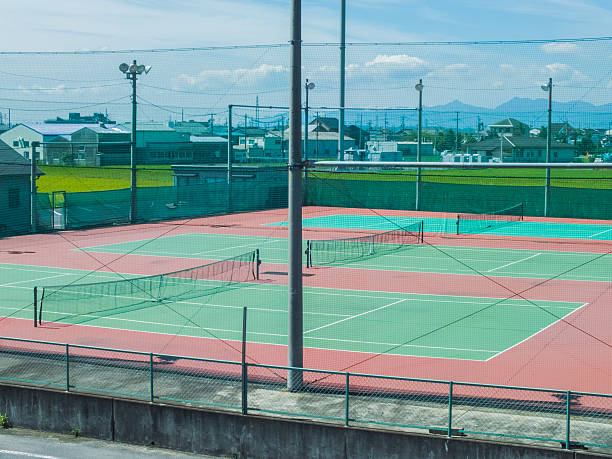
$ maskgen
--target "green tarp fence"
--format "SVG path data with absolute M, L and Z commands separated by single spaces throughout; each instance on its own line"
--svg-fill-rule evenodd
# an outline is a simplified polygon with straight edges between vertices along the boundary
M 525 204 L 525 215 L 536 216 L 544 216 L 544 186 L 516 186 L 440 183 L 423 181 L 421 191 L 421 210 L 428 211 L 457 213 L 462 212 L 484 213 L 497 211 L 521 202 Z M 387 181 L 308 177 L 306 183 L 306 205 L 380 209 L 415 210 L 415 182 L 409 180 Z M 550 186 L 550 217 L 593 219 L 612 219 L 612 189 L 600 189 Z

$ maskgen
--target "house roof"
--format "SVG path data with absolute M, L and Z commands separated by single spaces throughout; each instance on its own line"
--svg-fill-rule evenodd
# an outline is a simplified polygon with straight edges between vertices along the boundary
M 331 129 L 336 129 L 336 131 L 339 127 L 339 121 L 337 118 L 333 117 L 316 117 L 308 124 L 314 125 L 321 124 L 326 126 Z
M 505 119 L 493 124 L 490 124 L 489 127 L 500 127 L 504 126 L 506 127 L 508 126 L 517 127 L 521 125 L 525 125 L 526 127 L 526 124 L 519 121 L 513 118 L 507 118 Z
M 30 175 L 31 171 L 31 162 L 19 154 L 7 144 L 0 140 L 0 176 L 17 175 Z M 37 176 L 44 175 L 44 174 L 40 169 L 36 168 Z
M 61 124 L 33 123 L 21 123 L 16 126 L 21 125 L 33 130 L 38 133 L 45 136 L 70 136 L 75 132 L 85 127 L 91 127 L 91 124 Z
M 137 131 L 156 131 L 173 132 L 177 132 L 172 128 L 163 123 L 150 123 L 142 122 L 144 123 L 137 122 L 136 127 Z M 127 122 L 116 126 L 127 131 L 131 133 L 131 122 Z
M 228 140 L 226 138 L 214 136 L 190 136 L 190 141 L 192 142 L 205 143 L 227 143 Z
M 108 125 L 110 126 L 102 125 L 88 125 L 82 129 L 88 129 L 97 133 L 110 134 L 131 134 L 131 131 L 120 125 Z
M 477 151 L 490 151 L 499 150 L 500 146 L 500 142 L 502 142 L 504 151 L 514 148 L 521 149 L 539 149 L 546 150 L 547 142 L 546 138 L 519 136 L 511 136 L 504 139 L 497 138 L 487 139 L 469 145 L 470 150 Z M 568 149 L 575 150 L 576 146 L 553 141 L 550 147 L 557 149 Z

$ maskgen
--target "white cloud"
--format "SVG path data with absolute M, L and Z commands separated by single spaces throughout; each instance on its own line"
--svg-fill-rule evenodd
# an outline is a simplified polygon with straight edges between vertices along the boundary
M 376 66 L 399 66 L 414 69 L 425 67 L 427 64 L 425 61 L 417 57 L 404 54 L 397 55 L 377 55 L 373 60 L 366 63 L 365 65 L 369 67 Z
M 547 43 L 542 45 L 541 48 L 544 52 L 549 54 L 558 53 L 574 53 L 579 51 L 578 45 L 574 43 L 564 42 L 553 42 Z
M 289 71 L 281 65 L 275 65 L 263 64 L 257 67 L 249 68 L 204 70 L 197 74 L 192 75 L 185 73 L 179 75 L 175 80 L 175 89 L 186 86 L 193 88 L 198 87 L 202 88 L 221 87 L 240 82 L 240 85 L 261 84 L 263 80 L 280 76 L 285 76 Z

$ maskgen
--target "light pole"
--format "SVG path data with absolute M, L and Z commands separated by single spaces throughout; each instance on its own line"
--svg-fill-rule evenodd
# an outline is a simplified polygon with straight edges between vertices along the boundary
M 422 98 L 423 86 L 421 78 L 416 86 L 415 84 L 415 89 L 419 94 L 418 121 L 417 146 L 417 162 L 421 162 L 421 155 L 422 133 Z M 420 211 L 420 201 L 421 179 L 421 169 L 420 166 L 417 170 L 417 177 L 416 184 L 415 209 Z
M 309 91 L 315 89 L 315 84 L 306 79 L 305 88 L 305 106 L 304 115 L 305 119 L 304 123 L 305 127 L 304 138 L 304 161 L 308 160 L 308 133 L 309 119 L 308 115 L 309 105 Z
M 552 106 L 552 89 L 553 87 L 552 78 L 549 78 L 549 81 L 547 85 L 542 85 L 541 88 L 546 92 L 548 92 L 548 118 L 547 135 L 546 158 L 546 163 L 550 163 L 550 159 L 552 136 L 551 128 Z M 545 200 L 544 201 L 544 216 L 549 216 L 550 183 L 550 168 L 546 168 Z
M 136 151 L 136 118 L 137 110 L 136 87 L 137 75 L 146 74 L 150 71 L 151 67 L 152 66 L 138 65 L 135 59 L 132 64 L 123 63 L 119 66 L 119 70 L 126 75 L 127 79 L 132 81 L 132 120 L 130 158 L 131 182 L 131 192 L 130 215 L 129 219 L 130 223 L 134 223 L 136 219 L 136 189 L 137 185 L 136 176 L 135 149 Z

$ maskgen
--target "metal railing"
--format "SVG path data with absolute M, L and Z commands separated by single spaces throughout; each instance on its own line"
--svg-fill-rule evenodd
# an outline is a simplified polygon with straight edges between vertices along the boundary
M 582 447 L 612 448 L 612 395 L 449 381 L 373 375 L 170 355 L 12 338 L 0 338 L 0 381 L 10 382 L 64 390 L 68 392 L 97 393 L 158 403 L 175 403 L 219 408 L 244 413 L 301 417 L 347 425 L 372 425 L 393 429 L 424 430 L 448 436 L 465 435 L 480 437 L 498 437 L 519 441 L 560 444 L 563 448 Z M 288 371 L 300 372 L 304 383 L 298 390 L 287 391 Z

